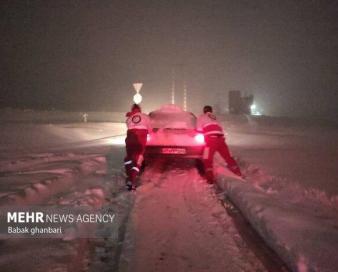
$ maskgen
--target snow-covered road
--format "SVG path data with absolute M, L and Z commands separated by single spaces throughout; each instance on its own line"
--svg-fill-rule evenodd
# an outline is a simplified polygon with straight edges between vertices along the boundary
M 283 124 L 281 120 L 275 120 L 255 120 L 250 123 L 226 125 L 229 135 L 228 140 L 231 146 L 232 151 L 244 160 L 246 165 L 255 166 L 265 173 L 260 182 L 257 178 L 254 182 L 263 183 L 270 181 L 277 184 L 278 190 L 282 187 L 293 189 L 297 186 L 300 186 L 300 192 L 307 190 L 318 190 L 318 193 L 323 192 L 328 198 L 338 196 L 338 188 L 337 183 L 338 169 L 337 165 L 338 159 L 338 129 L 335 127 L 307 126 L 303 124 Z
M 107 136 L 124 134 L 126 128 L 120 123 L 13 124 L 5 123 L 0 132 L 2 142 L 0 146 L 0 205 L 39 205 L 72 206 L 85 205 L 93 208 L 110 207 L 118 216 L 119 235 L 110 239 L 5 239 L 0 241 L 0 271 L 176 271 L 279 271 L 285 269 L 271 261 L 256 245 L 264 241 L 249 241 L 243 235 L 242 227 L 228 214 L 223 206 L 224 195 L 215 192 L 199 175 L 192 165 L 179 162 L 168 164 L 161 161 L 146 170 L 141 179 L 142 185 L 135 194 L 125 191 L 122 164 L 124 153 L 123 136 L 108 140 Z M 263 126 L 249 123 L 234 123 L 228 130 L 228 140 L 235 155 L 239 155 L 240 164 L 249 184 L 256 186 L 267 195 L 271 195 L 309 210 L 314 207 L 322 213 L 318 223 L 331 211 L 334 218 L 338 201 L 336 181 L 337 150 L 331 150 L 327 143 L 336 143 L 337 130 L 305 132 L 296 128 Z
M 193 166 L 182 162 L 171 164 L 158 164 L 146 170 L 141 179 L 143 185 L 136 191 L 134 208 L 131 212 L 128 228 L 126 243 L 130 245 L 133 240 L 132 246 L 127 248 L 123 254 L 120 266 L 121 271 L 143 271 L 147 272 L 156 271 L 197 271 L 267 271 L 263 264 L 242 239 L 234 224 L 233 220 L 227 213 L 216 193 L 214 188 L 206 184 L 205 180 L 201 178 Z M 281 271 L 277 266 L 275 271 Z
M 94 211 L 101 208 L 112 208 L 121 219 L 126 214 L 125 195 L 118 192 L 124 192 L 124 181 L 121 170 L 121 163 L 123 155 L 123 148 L 119 146 L 112 146 L 107 137 L 124 132 L 122 124 L 103 123 L 95 124 L 68 123 L 62 124 L 43 124 L 10 123 L 2 125 L 1 135 L 0 178 L 0 196 L 1 220 L 7 204 L 12 207 L 48 206 L 52 209 L 69 208 L 84 206 Z M 100 271 L 95 260 L 101 258 L 103 254 L 98 254 L 102 247 L 102 239 L 76 239 L 71 233 L 66 235 L 61 239 L 34 238 L 26 239 L 2 236 L 0 242 L 0 272 L 13 271 L 56 271 L 60 272 L 69 271 Z M 114 237 L 109 242 L 115 246 L 117 242 Z M 112 266 L 100 261 L 100 266 L 110 267 Z M 114 246 L 110 252 L 115 251 Z

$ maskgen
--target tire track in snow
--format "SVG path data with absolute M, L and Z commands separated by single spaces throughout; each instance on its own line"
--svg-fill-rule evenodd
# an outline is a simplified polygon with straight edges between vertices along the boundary
M 131 264 L 120 271 L 159 271 L 163 272 L 170 271 L 254 271 L 267 271 L 254 254 L 250 255 L 237 245 L 233 237 L 235 230 L 229 217 L 215 195 L 212 191 L 199 176 L 196 170 L 190 166 L 183 165 L 175 166 L 166 165 L 158 168 L 154 167 L 146 171 L 142 179 L 145 184 L 137 191 L 134 209 L 132 212 L 128 230 L 136 241 L 131 256 Z M 145 182 L 151 178 L 151 183 Z

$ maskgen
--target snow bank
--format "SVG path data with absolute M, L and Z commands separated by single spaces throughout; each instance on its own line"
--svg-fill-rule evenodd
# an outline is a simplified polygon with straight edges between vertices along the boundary
M 227 196 L 241 212 L 266 242 L 293 271 L 338 271 L 338 261 L 336 257 L 338 250 L 338 206 L 337 165 L 338 151 L 333 147 L 338 145 L 338 132 L 336 124 L 315 122 L 315 120 L 294 120 L 283 118 L 248 118 L 246 121 L 242 115 L 235 118 L 223 120 L 228 134 L 227 141 L 232 151 L 243 160 L 237 159 L 244 175 L 246 176 L 246 182 L 230 174 L 223 161 L 216 156 L 216 172 L 218 185 L 225 190 Z
M 338 249 L 338 215 L 334 212 L 326 211 L 317 206 L 313 206 L 309 204 L 303 204 L 291 202 L 286 198 L 282 198 L 277 194 L 269 194 L 247 182 L 241 182 L 230 175 L 225 169 L 217 178 L 219 186 L 226 190 L 228 197 L 241 212 L 266 242 L 280 257 L 289 267 L 293 271 L 313 271 L 330 272 L 337 271 L 338 267 L 338 260 L 336 256 Z

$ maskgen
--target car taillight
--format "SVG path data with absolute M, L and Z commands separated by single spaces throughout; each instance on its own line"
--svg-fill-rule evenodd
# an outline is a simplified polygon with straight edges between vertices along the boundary
M 204 144 L 205 142 L 204 135 L 200 133 L 196 135 L 195 134 L 194 140 L 195 138 L 195 141 L 201 144 Z
M 149 142 L 151 138 L 150 134 L 147 134 L 147 142 Z

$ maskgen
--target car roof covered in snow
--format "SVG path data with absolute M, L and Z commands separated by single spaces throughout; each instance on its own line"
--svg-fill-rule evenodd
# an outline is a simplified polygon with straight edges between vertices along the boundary
M 164 112 L 168 113 L 173 112 L 185 112 L 180 107 L 174 104 L 167 104 L 163 105 L 158 109 L 152 112 Z
M 179 106 L 172 104 L 164 105 L 159 109 L 149 113 L 153 128 L 172 128 L 193 129 L 196 127 L 196 119 L 195 115 L 189 112 L 182 110 Z

